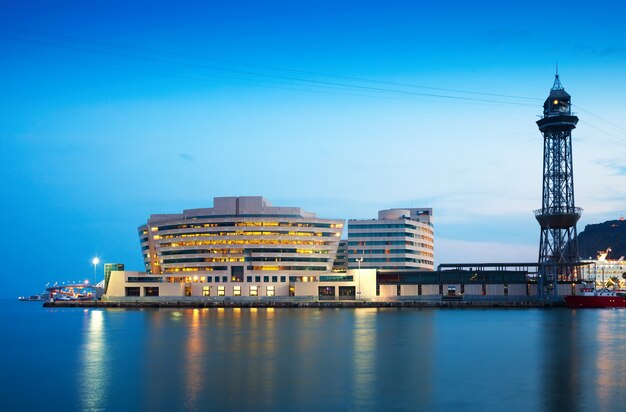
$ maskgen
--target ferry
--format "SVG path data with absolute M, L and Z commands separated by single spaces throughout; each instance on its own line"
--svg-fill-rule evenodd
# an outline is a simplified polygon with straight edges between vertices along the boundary
M 574 308 L 626 308 L 626 293 L 619 291 L 615 291 L 604 288 L 597 291 L 592 287 L 589 287 L 580 289 L 580 295 L 565 296 L 565 301 L 567 307 Z

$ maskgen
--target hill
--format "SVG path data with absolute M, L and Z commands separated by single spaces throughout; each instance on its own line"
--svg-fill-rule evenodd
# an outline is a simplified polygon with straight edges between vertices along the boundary
M 579 254 L 582 259 L 590 258 L 595 259 L 598 251 L 605 250 L 610 247 L 611 251 L 608 257 L 610 259 L 617 259 L 622 256 L 626 256 L 626 221 L 622 219 L 618 220 L 612 220 L 597 224 L 591 224 L 586 226 L 583 232 L 579 233 L 578 238 Z

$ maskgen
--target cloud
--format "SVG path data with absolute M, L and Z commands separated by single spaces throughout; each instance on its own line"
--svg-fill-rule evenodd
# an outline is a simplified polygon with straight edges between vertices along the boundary
M 596 164 L 600 165 L 613 171 L 613 174 L 619 176 L 626 176 L 626 164 L 623 163 L 615 159 L 600 159 L 596 161 Z

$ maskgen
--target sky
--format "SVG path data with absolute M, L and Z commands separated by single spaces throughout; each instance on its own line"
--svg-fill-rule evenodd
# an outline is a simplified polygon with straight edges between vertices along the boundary
M 618 2 L 431 2 L 399 1 L 187 2 L 123 1 L 0 1 L 0 168 L 3 227 L 1 241 L 5 298 L 39 292 L 47 283 L 93 278 L 92 258 L 124 263 L 129 270 L 143 269 L 137 229 L 151 215 L 212 206 L 213 196 L 261 195 L 277 206 L 297 206 L 327 218 L 375 218 L 378 210 L 396 207 L 433 207 L 435 220 L 436 262 L 536 261 L 540 229 L 531 212 L 541 206 L 542 137 L 535 123 L 554 80 L 556 61 L 563 86 L 572 95 L 573 109 L 581 119 L 573 135 L 576 204 L 585 210 L 578 227 L 624 216 L 626 209 L 626 81 L 626 26 L 622 21 L 626 6 Z

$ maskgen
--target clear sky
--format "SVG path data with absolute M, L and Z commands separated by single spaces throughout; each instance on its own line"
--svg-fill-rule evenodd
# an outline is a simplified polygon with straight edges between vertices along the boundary
M 626 81 L 626 42 L 625 6 L 620 2 L 533 2 L 299 1 L 286 2 L 24 1 L 0 2 L 0 165 L 3 229 L 1 238 L 3 297 L 39 292 L 46 282 L 75 280 L 93 277 L 92 257 L 97 254 L 104 262 L 123 262 L 131 270 L 142 270 L 137 228 L 153 213 L 172 213 L 191 208 L 211 206 L 213 196 L 262 195 L 276 205 L 300 207 L 330 218 L 374 218 L 379 209 L 398 207 L 434 207 L 437 262 L 536 260 L 540 228 L 530 212 L 541 205 L 542 138 L 535 124 L 551 85 L 557 60 L 562 81 L 581 120 L 573 135 L 576 201 L 585 211 L 579 226 L 617 218 L 626 211 Z

